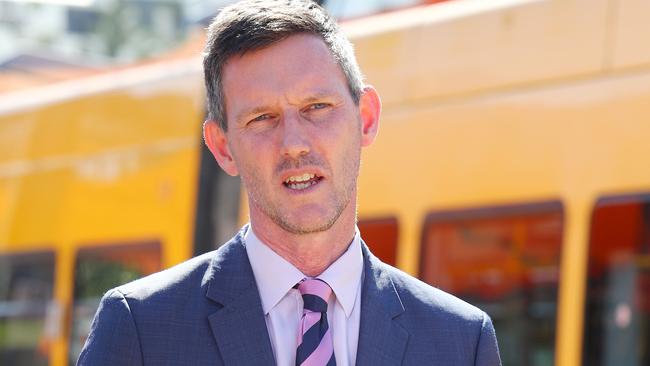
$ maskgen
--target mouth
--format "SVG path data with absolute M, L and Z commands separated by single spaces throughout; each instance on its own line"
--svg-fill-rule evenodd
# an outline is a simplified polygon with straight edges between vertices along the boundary
M 287 178 L 283 181 L 283 185 L 289 189 L 296 191 L 302 191 L 311 187 L 319 183 L 324 177 L 311 173 L 305 173 L 300 175 L 293 175 Z

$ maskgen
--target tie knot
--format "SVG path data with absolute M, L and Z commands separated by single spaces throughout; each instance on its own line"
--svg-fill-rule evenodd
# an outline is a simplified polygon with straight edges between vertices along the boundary
M 328 301 L 332 293 L 332 291 L 328 284 L 319 279 L 305 279 L 297 286 L 302 296 L 304 304 L 304 309 L 309 311 L 326 313 L 327 309 Z

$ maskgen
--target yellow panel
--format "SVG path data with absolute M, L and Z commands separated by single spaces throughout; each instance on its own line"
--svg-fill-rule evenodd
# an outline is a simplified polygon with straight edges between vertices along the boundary
M 23 168 L 21 164 L 15 162 L 25 156 L 30 144 L 30 137 L 36 125 L 35 113 L 24 113 L 14 115 L 9 118 L 5 118 L 0 115 L 2 119 L 2 125 L 0 125 L 0 163 L 12 162 L 12 165 L 8 166 L 5 165 L 2 172 L 5 176 L 10 173 Z M 65 128 L 65 126 L 60 127 Z
M 633 66 L 650 63 L 650 43 L 647 38 L 650 33 L 650 1 L 644 0 L 623 0 L 621 1 L 613 1 L 613 6 L 617 7 L 613 11 L 614 26 L 613 45 L 614 49 L 613 60 L 613 66 L 616 68 Z
M 56 242 L 101 242 L 121 238 L 158 235 L 170 228 L 182 228 L 187 235 L 194 206 L 190 198 L 194 196 L 201 123 L 204 108 L 196 101 L 196 90 L 201 90 L 200 79 L 197 75 L 191 78 L 174 79 L 68 100 L 61 103 L 3 116 L 0 125 L 0 190 L 3 200 L 0 206 L 0 217 L 7 218 L 0 227 L 0 243 L 28 248 L 32 246 L 52 245 Z M 170 212 L 180 221 L 183 225 L 171 225 L 159 216 Z M 189 86 L 196 86 L 191 92 L 184 92 Z
M 191 255 L 198 181 L 200 130 L 204 112 L 200 74 L 189 72 L 178 78 L 164 73 L 156 79 L 91 93 L 82 91 L 76 96 L 70 95 L 62 100 L 12 111 L 0 100 L 0 137 L 0 252 L 21 252 L 49 248 L 57 252 L 55 300 L 63 309 L 59 323 L 59 331 L 51 341 L 52 366 L 67 365 L 67 342 L 63 315 L 71 301 L 73 286 L 73 267 L 77 248 L 82 246 L 105 245 L 152 240 L 161 242 L 163 266 L 167 267 L 186 259 Z
M 585 279 L 586 238 L 589 210 L 599 195 L 618 192 L 650 191 L 650 170 L 646 168 L 650 154 L 650 70 L 633 74 L 604 76 L 561 84 L 479 96 L 438 103 L 418 103 L 387 107 L 382 119 L 378 141 L 364 153 L 359 192 L 359 217 L 393 214 L 398 217 L 400 228 L 399 266 L 412 274 L 418 273 L 421 225 L 426 213 L 432 210 L 527 202 L 558 198 L 567 206 L 567 220 L 562 262 L 564 268 L 560 291 L 560 323 L 558 329 L 558 365 L 579 365 L 581 343 L 583 298 Z
M 650 135 L 650 73 L 617 76 L 507 94 L 498 94 L 461 100 L 455 102 L 387 108 L 381 123 L 380 133 L 375 145 L 366 150 L 360 183 L 360 213 L 378 215 L 395 210 L 404 214 L 442 208 L 508 201 L 536 200 L 555 196 L 568 197 L 579 194 L 650 188 L 650 170 L 641 168 L 644 157 L 650 156 L 650 146 L 647 142 Z M 385 167 L 393 167 L 396 171 L 387 171 Z M 382 179 L 369 179 L 380 175 Z
M 597 197 L 586 194 L 566 198 L 565 211 L 565 228 L 562 252 L 560 273 L 562 277 L 559 288 L 558 315 L 556 322 L 556 345 L 555 364 L 560 366 L 582 365 L 581 359 L 584 323 L 584 313 L 586 286 L 586 276 L 588 245 L 588 234 L 589 220 L 593 203 Z
M 378 88 L 386 106 L 410 99 L 429 99 L 518 84 L 578 76 L 602 70 L 604 55 L 604 40 L 606 29 L 607 0 L 571 0 L 519 1 L 514 0 L 474 1 L 459 0 L 347 23 L 345 27 L 353 39 L 361 66 L 370 82 Z M 414 24 L 416 31 L 409 33 L 404 29 Z M 381 24 L 388 24 L 389 32 Z M 383 29 L 376 33 L 372 29 Z

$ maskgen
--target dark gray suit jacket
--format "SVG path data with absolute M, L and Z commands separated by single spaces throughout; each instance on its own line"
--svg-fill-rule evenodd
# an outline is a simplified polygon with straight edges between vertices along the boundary
M 92 325 L 91 332 L 78 361 L 80 366 L 171 365 L 275 365 L 274 357 L 265 323 L 261 302 L 243 241 L 246 226 L 227 244 L 215 251 L 192 259 L 182 264 L 109 291 L 102 300 Z M 361 318 L 356 365 L 443 365 L 456 366 L 471 365 L 492 366 L 501 365 L 492 321 L 483 311 L 383 263 L 370 253 L 364 243 L 363 247 L 364 277 L 361 299 Z

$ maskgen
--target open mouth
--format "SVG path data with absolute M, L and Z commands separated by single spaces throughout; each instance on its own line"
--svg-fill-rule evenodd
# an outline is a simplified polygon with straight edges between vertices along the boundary
M 318 183 L 318 182 L 324 178 L 314 174 L 308 173 L 304 173 L 306 174 L 292 176 L 288 178 L 283 182 L 284 186 L 292 190 L 300 191 L 308 188 Z

